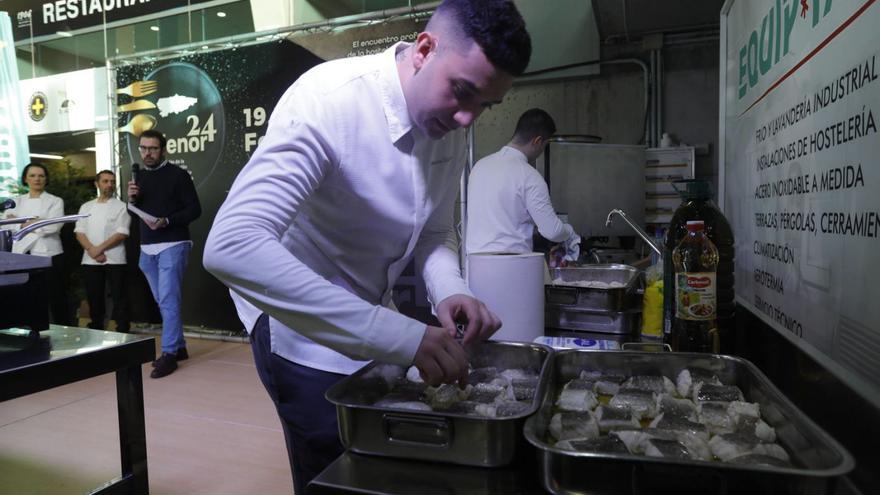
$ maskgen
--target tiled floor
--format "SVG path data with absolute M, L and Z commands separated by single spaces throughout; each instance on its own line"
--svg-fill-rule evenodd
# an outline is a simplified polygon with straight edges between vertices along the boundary
M 173 375 L 157 380 L 149 378 L 150 364 L 143 366 L 150 495 L 291 494 L 293 490 L 280 424 L 271 402 L 259 381 L 248 345 L 190 338 L 187 342 L 190 356 Z M 83 494 L 119 475 L 118 427 L 114 375 L 104 375 L 93 379 L 0 403 L 0 495 L 46 495 Z

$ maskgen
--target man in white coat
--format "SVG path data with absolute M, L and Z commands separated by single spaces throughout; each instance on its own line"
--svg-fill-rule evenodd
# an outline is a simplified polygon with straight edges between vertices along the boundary
M 130 218 L 125 203 L 115 197 L 116 185 L 116 176 L 111 170 L 103 170 L 97 174 L 96 183 L 99 193 L 97 198 L 82 204 L 79 213 L 91 215 L 77 221 L 75 229 L 76 237 L 83 249 L 82 265 L 91 321 L 88 326 L 94 329 L 104 329 L 105 307 L 105 286 L 109 282 L 111 298 L 113 302 L 113 318 L 117 323 L 116 329 L 121 332 L 128 332 L 130 325 L 129 307 L 125 281 L 126 277 L 126 255 L 124 241 L 129 236 Z
M 548 140 L 556 131 L 555 123 L 548 113 L 538 108 L 533 108 L 523 113 L 519 119 L 512 140 L 499 151 L 478 161 L 470 175 L 467 198 L 467 214 L 466 247 L 468 254 L 479 253 L 528 253 L 533 251 L 533 233 L 535 226 L 544 238 L 554 242 L 564 242 L 571 247 L 581 241 L 572 226 L 560 221 L 551 203 L 547 184 L 534 167 L 534 163 L 542 153 Z

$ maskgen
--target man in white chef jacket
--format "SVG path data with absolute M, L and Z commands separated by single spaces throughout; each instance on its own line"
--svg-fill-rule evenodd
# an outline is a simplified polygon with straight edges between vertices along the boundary
M 373 359 L 404 366 L 415 365 L 428 383 L 453 382 L 467 378 L 467 356 L 455 338 L 455 321 L 466 322 L 464 343 L 487 339 L 500 327 L 500 320 L 469 292 L 460 274 L 453 215 L 466 148 L 464 130 L 486 109 L 499 102 L 528 64 L 532 47 L 521 16 L 510 0 L 445 0 L 413 43 L 398 43 L 382 53 L 323 63 L 304 74 L 284 94 L 273 111 L 264 139 L 235 181 L 214 222 L 205 247 L 204 266 L 230 288 L 238 313 L 250 334 L 257 370 L 281 417 L 297 493 L 342 452 L 334 406 L 323 398 L 327 388 Z M 427 325 L 394 311 L 391 288 L 412 257 L 416 257 L 442 328 Z
M 89 328 L 104 330 L 106 286 L 109 282 L 111 298 L 113 302 L 113 318 L 116 322 L 117 331 L 127 333 L 130 328 L 130 316 L 126 282 L 127 259 L 124 243 L 130 233 L 130 217 L 125 203 L 115 197 L 116 187 L 116 174 L 109 170 L 102 170 L 97 174 L 95 183 L 98 189 L 98 197 L 83 204 L 78 212 L 89 217 L 78 220 L 74 230 L 77 240 L 83 248 L 82 268 L 90 314 Z
M 533 108 L 523 113 L 518 121 L 511 141 L 497 152 L 485 157 L 476 163 L 469 177 L 467 200 L 466 250 L 468 254 L 481 253 L 528 253 L 533 251 L 533 234 L 535 227 L 544 238 L 557 243 L 565 242 L 567 247 L 576 245 L 580 240 L 572 226 L 561 221 L 557 215 L 550 200 L 548 186 L 543 178 L 534 167 L 535 160 L 542 154 L 547 141 L 556 131 L 555 123 L 547 112 L 538 108 Z

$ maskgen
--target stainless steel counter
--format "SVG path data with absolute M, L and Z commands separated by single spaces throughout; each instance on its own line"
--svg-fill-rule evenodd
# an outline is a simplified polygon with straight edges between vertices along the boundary
M 837 495 L 858 495 L 876 492 L 880 475 L 877 470 L 878 450 L 874 447 L 876 435 L 866 435 L 864 425 L 875 424 L 880 416 L 877 411 L 851 392 L 846 384 L 832 379 L 827 373 L 780 337 L 742 312 L 735 353 L 753 361 L 799 407 L 849 449 L 856 458 L 856 470 L 848 476 L 841 477 L 828 492 Z M 533 450 L 507 468 L 476 468 L 407 460 L 364 456 L 346 452 L 309 484 L 308 495 L 345 494 L 391 495 L 457 495 L 534 494 L 547 493 L 540 484 L 538 459 Z M 696 482 L 690 477 L 685 485 L 677 473 L 654 469 L 637 468 L 622 479 L 618 472 L 606 478 L 597 475 L 594 493 L 621 495 L 639 495 L 655 493 L 672 493 L 731 494 L 719 486 L 717 476 L 707 476 Z M 621 343 L 640 340 L 638 336 L 630 336 L 563 331 L 547 329 L 547 335 L 615 340 Z M 747 495 L 764 495 L 759 489 Z
M 119 494 L 145 495 L 149 492 L 148 483 L 143 390 L 141 365 L 155 358 L 154 338 L 120 333 L 52 325 L 49 330 L 38 332 L 16 329 L 0 330 L 0 402 L 108 373 L 116 373 L 121 467 L 121 475 L 92 492 L 100 495 Z
M 521 495 L 545 493 L 539 485 L 537 460 L 533 449 L 529 449 L 523 456 L 510 466 L 499 468 L 472 467 L 430 462 L 415 461 L 368 456 L 346 452 L 309 484 L 308 495 L 340 495 L 344 494 L 381 495 Z

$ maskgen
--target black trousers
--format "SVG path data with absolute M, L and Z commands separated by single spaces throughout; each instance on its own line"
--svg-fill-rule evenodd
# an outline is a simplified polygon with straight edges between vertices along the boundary
M 60 325 L 73 326 L 72 312 L 67 297 L 67 274 L 64 261 L 64 254 L 62 253 L 51 257 L 52 264 L 50 268 L 48 280 L 49 304 L 52 323 Z
M 269 319 L 264 313 L 255 324 L 251 334 L 251 344 L 259 377 L 274 402 L 282 424 L 291 467 L 296 495 L 305 495 L 306 485 L 345 451 L 339 438 L 335 406 L 324 398 L 327 389 L 345 376 L 314 369 L 291 362 L 271 352 L 270 342 Z
M 90 319 L 89 328 L 103 330 L 106 313 L 106 288 L 109 284 L 110 294 L 113 304 L 113 311 L 111 317 L 117 324 L 117 330 L 121 332 L 128 332 L 130 328 L 130 316 L 129 301 L 126 288 L 126 265 L 82 265 L 87 296 L 90 312 Z

